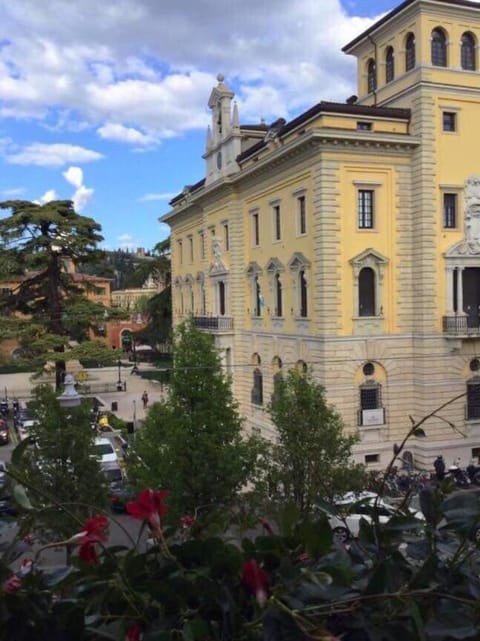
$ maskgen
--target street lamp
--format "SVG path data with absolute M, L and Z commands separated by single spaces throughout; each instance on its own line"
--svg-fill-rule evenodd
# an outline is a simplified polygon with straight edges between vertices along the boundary
M 58 400 L 61 406 L 65 408 L 69 408 L 79 406 L 81 403 L 81 396 L 75 388 L 75 378 L 70 374 L 66 374 L 64 381 L 64 390 L 62 394 L 57 397 Z
M 118 369 L 118 373 L 117 390 L 120 391 L 122 390 L 121 369 L 121 364 L 122 366 L 121 360 L 119 357 L 117 363 Z

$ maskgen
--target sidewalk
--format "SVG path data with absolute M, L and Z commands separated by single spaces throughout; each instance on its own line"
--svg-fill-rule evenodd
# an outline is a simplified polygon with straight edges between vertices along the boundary
M 131 367 L 121 367 L 121 380 L 126 382 L 127 390 L 123 392 L 100 393 L 96 395 L 104 405 L 104 409 L 111 410 L 112 401 L 117 403 L 118 409 L 114 413 L 120 418 L 127 421 L 142 421 L 146 415 L 141 398 L 143 392 L 147 391 L 150 405 L 166 397 L 166 392 L 157 381 L 143 380 L 139 375 L 130 375 Z M 29 397 L 32 389 L 37 385 L 43 382 L 41 378 L 30 381 L 31 373 L 17 373 L 13 374 L 0 374 L 0 399 L 7 395 L 9 400 L 16 398 L 20 399 Z M 113 366 L 85 370 L 88 375 L 86 382 L 116 383 L 118 379 L 118 368 Z M 141 370 L 152 369 L 147 364 L 141 364 Z

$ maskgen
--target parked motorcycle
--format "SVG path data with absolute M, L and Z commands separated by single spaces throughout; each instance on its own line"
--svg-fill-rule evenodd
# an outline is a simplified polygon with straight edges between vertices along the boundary
M 467 487 L 471 484 L 471 481 L 468 474 L 463 470 L 455 465 L 449 467 L 448 473 L 454 481 L 457 486 L 462 488 Z

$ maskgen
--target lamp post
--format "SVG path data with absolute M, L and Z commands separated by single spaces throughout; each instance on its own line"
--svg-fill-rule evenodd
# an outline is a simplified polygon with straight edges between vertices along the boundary
M 121 371 L 121 367 L 122 363 L 120 357 L 117 362 L 118 370 L 118 376 L 117 387 L 117 391 L 121 391 L 122 389 Z
M 57 397 L 59 402 L 62 407 L 67 408 L 75 407 L 81 405 L 81 396 L 75 388 L 75 378 L 70 374 L 66 374 L 64 381 L 64 390 L 61 395 Z

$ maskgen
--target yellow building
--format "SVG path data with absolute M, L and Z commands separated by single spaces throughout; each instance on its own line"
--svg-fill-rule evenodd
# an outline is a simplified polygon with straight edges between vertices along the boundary
M 248 426 L 273 434 L 265 408 L 270 399 L 277 371 L 295 366 L 308 369 L 326 389 L 328 399 L 342 415 L 348 431 L 359 431 L 358 460 L 383 467 L 410 427 L 410 416 L 419 419 L 456 396 L 464 394 L 423 425 L 426 437 L 410 443 L 408 449 L 418 466 L 429 466 L 439 452 L 450 462 L 459 455 L 465 465 L 480 452 L 480 162 L 476 137 L 480 106 L 480 5 L 464 0 L 406 0 L 343 49 L 358 60 L 358 94 L 343 103 L 321 102 L 288 123 L 281 119 L 270 125 L 241 126 L 232 94 L 221 77 L 209 100 L 213 120 L 207 135 L 205 179 L 187 188 L 171 201 L 171 210 L 161 219 L 172 228 L 172 271 L 174 323 L 192 314 L 197 325 L 213 333 L 233 379 L 234 391 Z

